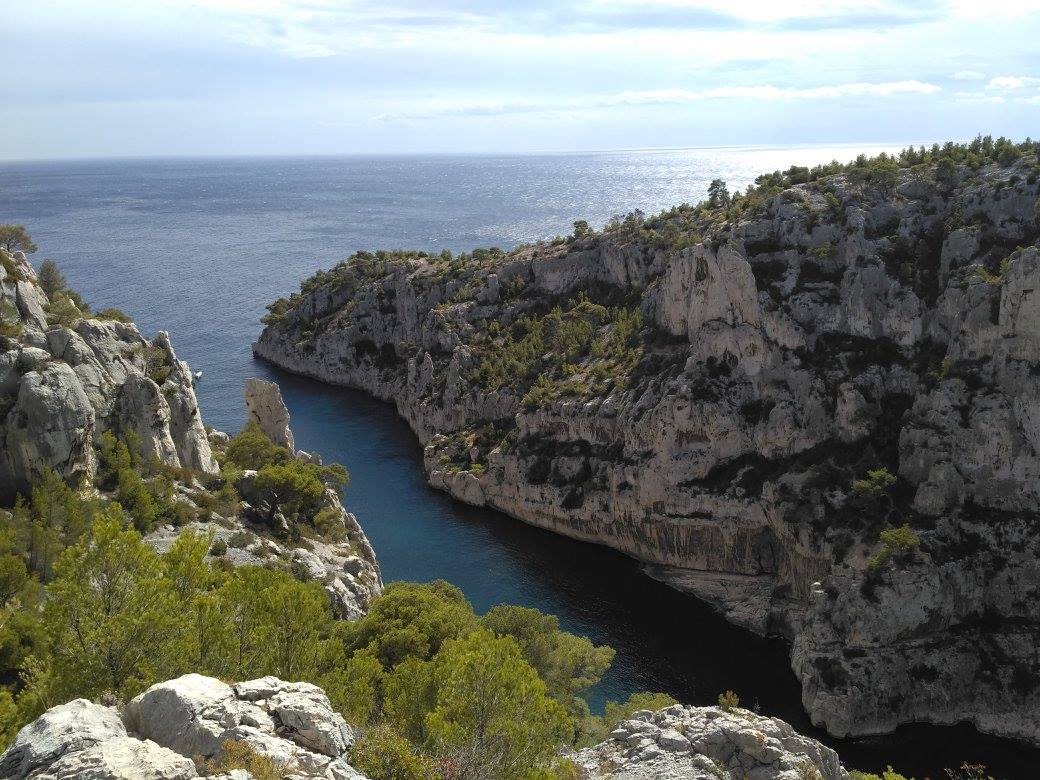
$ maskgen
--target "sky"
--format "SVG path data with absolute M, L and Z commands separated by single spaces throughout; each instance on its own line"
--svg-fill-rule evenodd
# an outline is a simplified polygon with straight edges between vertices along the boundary
M 496 153 L 737 145 L 918 142 L 969 138 L 980 132 L 1017 138 L 1040 133 L 1040 0 L 789 0 L 146 0 L 0 0 L 4 39 L 0 86 L 0 159 L 248 154 Z

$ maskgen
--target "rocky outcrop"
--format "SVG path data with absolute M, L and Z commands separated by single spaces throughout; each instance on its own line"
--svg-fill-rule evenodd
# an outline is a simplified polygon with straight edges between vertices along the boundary
M 488 250 L 458 259 L 404 253 L 362 254 L 316 277 L 275 311 L 253 353 L 291 371 L 367 391 L 394 404 L 424 445 L 424 463 L 430 483 L 469 503 L 497 508 L 536 526 L 617 548 L 645 562 L 652 574 L 708 600 L 731 619 L 756 632 L 782 633 L 792 641 L 792 662 L 813 720 L 839 735 L 884 732 L 905 721 L 972 722 L 986 731 L 1040 742 L 1040 669 L 1031 648 L 1040 642 L 1040 546 L 1034 524 L 1040 510 L 1040 348 L 1039 163 L 1032 152 L 1016 161 L 938 173 L 934 166 L 895 170 L 875 182 L 863 171 L 754 194 L 720 209 L 681 207 L 646 221 L 635 215 L 599 234 L 502 253 Z M 544 341 L 517 344 L 558 305 L 549 339 L 567 317 L 583 319 L 592 335 L 563 357 Z M 881 549 L 880 530 L 908 522 L 920 545 L 894 557 Z M 896 480 L 853 490 L 851 484 L 883 466 Z M 612 342 L 611 333 L 639 315 L 642 323 L 630 343 Z M 588 306 L 597 303 L 626 311 L 625 319 Z M 513 363 L 498 365 L 495 358 L 509 349 Z
M 282 399 L 279 385 L 252 377 L 246 380 L 244 393 L 248 420 L 255 421 L 266 435 L 275 443 L 285 447 L 295 454 L 295 444 L 293 435 L 289 425 L 289 413 Z
M 96 780 L 179 780 L 198 777 L 212 765 L 220 766 L 227 742 L 245 743 L 254 753 L 270 758 L 286 777 L 334 780 L 365 780 L 349 763 L 346 755 L 354 740 L 354 732 L 332 708 L 323 690 L 309 683 L 287 682 L 271 677 L 229 685 L 213 678 L 192 674 L 153 686 L 127 704 L 123 711 L 79 699 L 53 708 L 20 730 L 13 744 L 0 758 L 0 776 L 13 779 L 90 777 Z M 231 773 L 222 777 L 245 779 L 252 775 Z
M 782 720 L 760 716 L 743 709 L 723 710 L 716 707 L 690 707 L 675 705 L 656 712 L 641 710 L 616 726 L 606 741 L 577 753 L 572 759 L 592 778 L 612 778 L 616 780 L 717 780 L 724 778 L 759 780 L 849 780 L 835 752 L 815 740 L 801 735 Z
M 5 254 L 0 267 L 0 310 L 4 311 L 4 334 L 0 339 L 0 500 L 11 499 L 16 492 L 25 492 L 44 470 L 53 469 L 70 481 L 92 476 L 96 467 L 94 445 L 103 432 L 110 431 L 120 436 L 136 433 L 144 458 L 156 457 L 163 464 L 215 474 L 218 469 L 200 416 L 189 367 L 175 355 L 167 334 L 161 331 L 153 342 L 145 341 L 133 323 L 89 317 L 59 320 L 70 324 L 48 324 L 47 310 L 52 304 L 37 283 L 35 271 L 21 252 Z

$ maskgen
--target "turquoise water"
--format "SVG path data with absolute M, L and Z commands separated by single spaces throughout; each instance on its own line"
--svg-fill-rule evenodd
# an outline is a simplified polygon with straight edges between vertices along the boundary
M 294 289 L 301 278 L 360 249 L 407 247 L 465 250 L 481 244 L 502 246 L 567 232 L 577 217 L 598 224 L 636 207 L 649 213 L 703 196 L 710 179 L 720 177 L 741 188 L 764 170 L 855 156 L 858 147 L 657 151 L 511 157 L 376 157 L 85 161 L 0 164 L 0 222 L 24 221 L 41 248 L 35 259 L 53 256 L 82 295 L 98 306 L 117 306 L 132 314 L 146 334 L 167 328 L 180 356 L 205 373 L 198 389 L 204 417 L 213 426 L 233 431 L 242 424 L 242 380 L 253 374 L 281 382 L 299 446 L 347 464 L 352 476 L 345 500 L 367 528 L 387 578 L 424 581 L 440 577 L 458 584 L 480 612 L 497 603 L 520 603 L 559 615 L 563 626 L 617 649 L 615 664 L 590 699 L 594 706 L 637 690 L 664 690 L 685 701 L 708 704 L 729 687 L 746 703 L 810 731 L 782 642 L 757 638 L 728 624 L 702 604 L 643 576 L 636 563 L 609 550 L 556 537 L 490 511 L 468 508 L 425 486 L 418 444 L 390 407 L 353 392 L 282 374 L 252 358 L 249 350 L 266 303 Z M 876 770 L 889 762 L 921 777 L 968 760 L 986 762 L 1002 776 L 1032 777 L 1040 752 L 981 737 L 970 729 L 915 727 L 883 739 L 845 744 L 828 739 L 852 765 Z

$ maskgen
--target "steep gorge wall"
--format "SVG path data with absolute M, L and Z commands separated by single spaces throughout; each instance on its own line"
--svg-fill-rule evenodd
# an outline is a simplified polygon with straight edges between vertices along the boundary
M 806 708 L 835 735 L 887 732 L 903 721 L 974 722 L 983 730 L 1040 742 L 1040 671 L 1032 649 L 1040 639 L 1040 552 L 1036 526 L 1040 504 L 1040 304 L 1036 161 L 1027 157 L 1012 165 L 958 170 L 956 182 L 937 182 L 934 170 L 902 170 L 893 186 L 871 187 L 841 176 L 784 190 L 737 215 L 677 211 L 660 219 L 570 241 L 461 262 L 391 255 L 337 268 L 266 327 L 253 352 L 291 371 L 362 389 L 394 403 L 425 446 L 424 464 L 432 484 L 471 504 L 493 506 L 534 525 L 620 549 L 647 563 L 652 573 L 705 598 L 742 626 L 788 635 Z M 474 377 L 481 363 L 509 344 L 488 323 L 500 323 L 502 333 L 579 294 L 636 307 L 643 315 L 639 363 L 622 382 L 599 383 L 595 354 L 566 367 L 580 389 L 524 401 L 527 384 L 483 387 Z M 903 560 L 868 569 L 881 529 L 905 521 L 921 539 L 920 550 Z M 899 477 L 887 490 L 854 492 L 851 483 L 881 465 Z

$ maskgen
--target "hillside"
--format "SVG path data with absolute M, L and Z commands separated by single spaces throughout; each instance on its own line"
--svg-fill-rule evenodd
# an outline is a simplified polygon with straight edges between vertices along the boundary
M 1040 742 L 1040 672 L 1033 652 L 1038 640 L 1040 422 L 1039 405 L 1040 164 L 1037 144 L 980 138 L 973 142 L 766 175 L 745 193 L 732 195 L 717 181 L 705 202 L 649 217 L 635 211 L 597 231 L 578 221 L 573 235 L 510 250 L 484 249 L 456 257 L 415 252 L 364 252 L 304 282 L 299 292 L 274 303 L 253 353 L 291 371 L 363 390 L 394 403 L 424 445 L 428 481 L 464 501 L 496 508 L 534 525 L 617 548 L 645 562 L 650 573 L 706 600 L 749 630 L 787 635 L 808 713 L 836 736 L 886 732 L 907 721 L 974 722 L 982 731 Z

